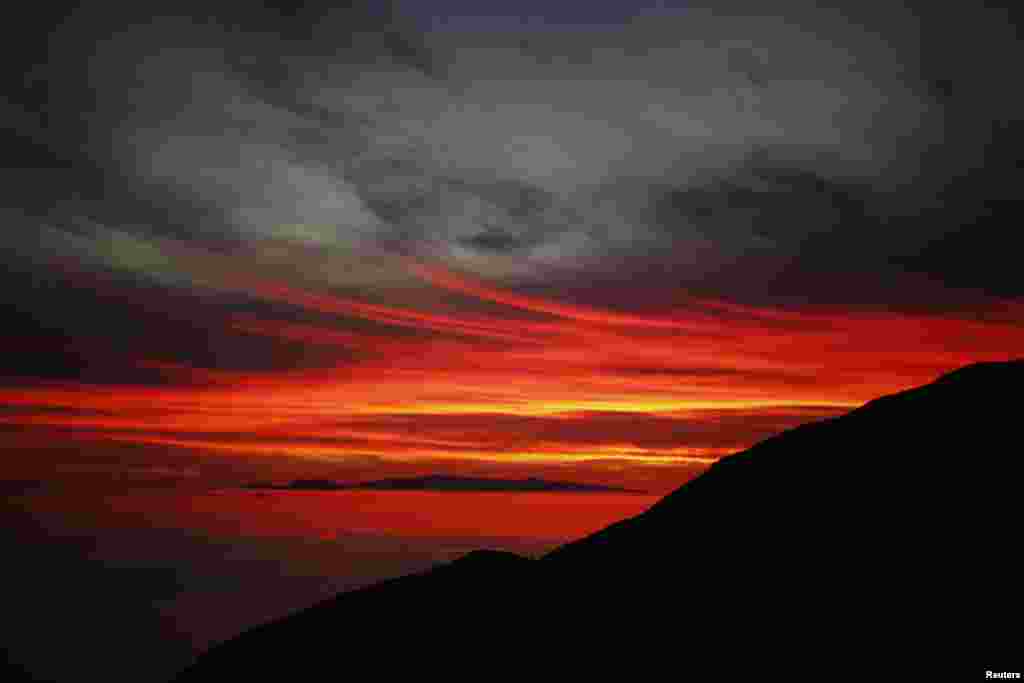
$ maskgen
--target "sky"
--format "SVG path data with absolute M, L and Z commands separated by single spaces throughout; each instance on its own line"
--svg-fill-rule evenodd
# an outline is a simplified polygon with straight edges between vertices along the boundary
M 791 426 L 841 413 L 879 395 L 922 383 L 967 362 L 1017 357 L 1024 348 L 1024 279 L 1019 276 L 1020 94 L 1011 76 L 1022 55 L 1010 14 L 979 2 L 943 8 L 925 2 L 821 9 L 808 2 L 563 2 L 415 2 L 241 6 L 188 0 L 166 5 L 44 7 L 4 31 L 34 38 L 5 57 L 5 71 L 17 85 L 0 110 L 5 130 L 0 363 L 0 437 L 5 445 L 4 480 L 52 485 L 205 486 L 316 475 L 352 480 L 430 473 L 544 477 L 667 492 L 722 456 Z M 884 467 L 877 454 L 864 454 L 863 467 Z

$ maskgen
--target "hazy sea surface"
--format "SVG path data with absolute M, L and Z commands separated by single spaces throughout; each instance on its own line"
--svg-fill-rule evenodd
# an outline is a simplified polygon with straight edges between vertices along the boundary
M 7 498 L 3 506 L 2 547 L 8 604 L 0 617 L 0 627 L 10 658 L 53 680 L 160 681 L 186 665 L 195 653 L 248 627 L 306 607 L 339 592 L 423 569 L 479 548 L 496 548 L 536 556 L 564 542 L 641 511 L 655 502 L 654 496 L 604 493 L 493 493 L 373 491 L 296 491 L 143 489 L 112 492 L 45 489 Z

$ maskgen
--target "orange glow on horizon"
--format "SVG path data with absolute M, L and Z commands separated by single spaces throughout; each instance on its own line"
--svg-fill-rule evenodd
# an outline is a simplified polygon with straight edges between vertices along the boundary
M 650 465 L 701 466 L 786 426 L 852 408 L 872 398 L 924 382 L 966 362 L 1007 358 L 1007 349 L 1024 348 L 1024 326 L 1014 304 L 1002 304 L 976 317 L 931 314 L 845 313 L 768 309 L 687 298 L 678 310 L 661 318 L 596 310 L 509 293 L 436 268 L 412 264 L 412 272 L 439 290 L 441 310 L 416 310 L 296 290 L 279 284 L 247 282 L 248 292 L 322 317 L 315 323 L 237 317 L 229 323 L 236 332 L 352 352 L 356 360 L 323 369 L 286 372 L 238 373 L 168 368 L 169 377 L 196 381 L 156 386 L 43 385 L 0 390 L 0 401 L 19 410 L 0 419 L 1 424 L 72 431 L 91 438 L 203 449 L 254 457 L 276 454 L 319 460 L 369 456 L 402 461 L 487 461 L 524 464 L 617 462 Z M 509 318 L 494 312 L 463 312 L 443 302 L 448 295 L 474 297 L 488 306 L 510 307 Z M 339 328 L 321 316 L 365 322 L 367 329 Z M 738 418 L 770 420 L 761 431 L 744 431 Z M 638 421 L 631 434 L 621 418 Z

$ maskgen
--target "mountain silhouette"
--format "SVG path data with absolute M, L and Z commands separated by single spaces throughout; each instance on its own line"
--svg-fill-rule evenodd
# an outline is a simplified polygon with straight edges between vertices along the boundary
M 638 493 L 629 489 L 600 485 L 548 480 L 531 477 L 523 479 L 507 479 L 472 477 L 449 475 L 428 475 L 419 477 L 391 478 L 349 483 L 320 479 L 298 479 L 286 484 L 256 483 L 246 485 L 246 489 L 273 490 L 331 491 L 340 490 L 382 490 L 427 491 L 495 492 L 569 492 L 590 493 L 595 492 Z
M 295 680 L 333 678 L 356 666 L 373 674 L 485 680 L 491 676 L 646 678 L 667 675 L 732 680 L 739 675 L 803 680 L 917 678 L 933 673 L 950 680 L 984 679 L 984 671 L 1020 671 L 1020 433 L 1024 360 L 967 366 L 922 387 L 877 399 L 848 414 L 792 429 L 720 461 L 646 511 L 533 560 L 496 552 L 475 552 L 445 566 L 342 595 L 284 619 L 251 630 L 203 654 L 178 680 L 185 682 L 231 680 L 258 676 Z

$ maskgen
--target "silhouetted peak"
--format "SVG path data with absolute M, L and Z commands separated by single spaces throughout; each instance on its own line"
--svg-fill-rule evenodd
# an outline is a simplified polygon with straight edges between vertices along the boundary
M 1011 499 L 1019 457 L 1009 446 L 1015 442 L 1014 416 L 1017 404 L 1004 398 L 1024 386 L 1024 360 L 972 364 L 944 375 L 931 383 L 878 398 L 844 415 L 802 425 L 769 438 L 745 450 L 720 459 L 699 476 L 667 495 L 644 513 L 552 551 L 546 559 L 601 551 L 629 544 L 656 548 L 678 532 L 682 540 L 713 528 L 720 533 L 744 533 L 774 520 L 780 525 L 803 522 L 814 516 L 839 520 L 848 526 L 902 515 L 911 499 L 919 506 L 962 500 L 985 490 L 991 495 L 971 511 L 990 516 L 1005 514 L 998 501 Z M 935 520 L 957 508 L 949 504 L 931 512 Z M 864 517 L 862 522 L 849 521 L 856 514 Z
M 871 662 L 868 678 L 890 657 L 889 646 L 906 651 L 906 633 L 924 634 L 930 647 L 938 630 L 956 634 L 956 648 L 1017 652 L 1019 572 L 1008 556 L 1019 535 L 1020 468 L 1017 450 L 1017 403 L 1002 396 L 1022 385 L 1024 361 L 972 364 L 926 385 L 875 400 L 845 415 L 797 427 L 723 459 L 643 513 L 532 560 L 505 552 L 480 550 L 434 569 L 349 593 L 264 628 L 254 629 L 204 655 L 180 680 L 201 683 L 271 674 L 294 679 L 296 658 L 344 645 L 359 654 L 378 650 L 390 667 L 406 667 L 408 676 L 422 675 L 424 659 L 455 651 L 508 674 L 537 677 L 536 661 L 545 661 L 544 678 L 653 677 L 655 671 L 693 670 L 693 659 L 709 653 L 717 674 L 743 657 L 764 669 L 760 655 L 782 656 L 787 666 L 772 666 L 788 676 L 799 670 L 817 677 L 841 661 L 845 668 Z M 958 651 L 949 647 L 940 659 L 945 670 Z
M 901 428 L 903 438 L 912 436 L 930 439 L 953 433 L 964 435 L 964 425 L 970 422 L 975 429 L 986 427 L 985 420 L 995 429 L 1002 429 L 998 423 L 1009 418 L 1014 403 L 1005 400 L 1024 385 L 1024 359 L 1006 361 L 974 363 L 944 374 L 931 383 L 876 399 L 840 419 L 852 422 L 851 418 L 864 419 L 869 415 L 876 421 L 887 418 L 894 420 L 884 428 L 891 430 Z M 983 438 L 988 429 L 975 432 L 975 436 Z M 911 435 L 912 424 L 916 424 L 919 428 Z M 917 431 L 926 426 L 927 432 Z
M 954 384 L 966 388 L 992 388 L 998 386 L 1006 386 L 1024 381 L 1024 358 L 1011 360 L 994 362 L 980 362 L 961 367 L 942 376 L 936 380 L 935 384 Z

